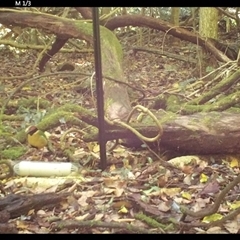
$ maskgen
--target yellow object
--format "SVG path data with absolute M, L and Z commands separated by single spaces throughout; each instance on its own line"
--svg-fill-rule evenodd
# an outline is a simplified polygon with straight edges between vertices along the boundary
M 200 177 L 200 182 L 202 183 L 206 183 L 207 182 L 209 177 L 203 173 L 202 173 Z
M 36 126 L 31 126 L 26 129 L 28 143 L 33 147 L 40 149 L 46 147 L 44 146 L 48 146 L 48 140 L 46 136 L 43 131 L 39 130 Z

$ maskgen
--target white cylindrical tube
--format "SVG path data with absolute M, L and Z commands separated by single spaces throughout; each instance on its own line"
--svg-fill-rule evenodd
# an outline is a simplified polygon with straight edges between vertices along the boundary
M 17 175 L 24 176 L 44 177 L 51 176 L 66 176 L 72 173 L 73 172 L 77 172 L 78 170 L 77 166 L 73 165 L 72 163 L 60 162 L 38 162 L 26 161 L 22 161 L 13 166 L 14 171 Z

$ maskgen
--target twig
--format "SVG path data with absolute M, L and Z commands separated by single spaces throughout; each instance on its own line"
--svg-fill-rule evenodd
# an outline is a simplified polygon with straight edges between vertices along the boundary
M 95 227 L 106 228 L 124 229 L 127 231 L 135 233 L 150 233 L 150 231 L 146 229 L 143 229 L 143 227 L 137 227 L 130 224 L 124 223 L 111 222 L 91 221 L 87 221 L 67 220 L 61 220 L 63 221 L 56 222 L 52 224 L 52 229 L 55 230 L 60 230 L 65 228 L 69 229 L 78 228 L 97 228 Z

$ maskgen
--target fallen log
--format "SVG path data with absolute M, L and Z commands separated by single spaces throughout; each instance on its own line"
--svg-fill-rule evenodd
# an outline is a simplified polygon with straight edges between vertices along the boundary
M 157 145 L 161 148 L 178 152 L 182 154 L 213 154 L 240 153 L 240 114 L 225 112 L 209 112 L 207 113 L 198 113 L 191 115 L 181 116 L 165 113 L 166 114 L 155 113 L 162 125 L 163 133 Z M 139 147 L 143 143 L 131 131 L 118 127 L 112 128 L 107 130 L 106 135 L 106 140 L 122 139 L 126 139 L 131 147 Z M 130 125 L 145 136 L 150 138 L 155 136 L 159 133 L 159 128 L 150 123 L 135 123 Z M 97 135 L 84 135 L 83 140 L 88 142 L 91 141 L 97 141 L 98 137 Z M 147 118 L 145 122 L 150 121 Z
M 11 194 L 5 197 L 0 199 L 0 216 L 4 215 L 9 214 L 9 219 L 11 218 L 15 218 L 28 213 L 29 211 L 33 209 L 38 210 L 47 207 L 52 206 L 56 207 L 55 206 L 69 195 L 68 193 L 63 193 L 59 194 L 53 193 L 44 193 L 46 194 L 25 195 L 15 194 Z

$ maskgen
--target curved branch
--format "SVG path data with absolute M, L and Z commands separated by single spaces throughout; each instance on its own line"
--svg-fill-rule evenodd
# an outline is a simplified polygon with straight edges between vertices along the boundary
M 231 60 L 227 57 L 215 47 L 212 43 L 201 37 L 201 36 L 188 31 L 181 27 L 176 27 L 173 25 L 160 19 L 155 19 L 151 17 L 139 15 L 123 15 L 125 16 L 120 16 L 114 17 L 108 20 L 108 21 L 105 25 L 108 29 L 113 30 L 119 27 L 132 26 L 147 27 L 162 31 L 180 39 L 188 41 L 195 44 L 198 44 L 206 49 L 213 54 L 214 54 L 219 61 L 226 62 L 230 61 Z

